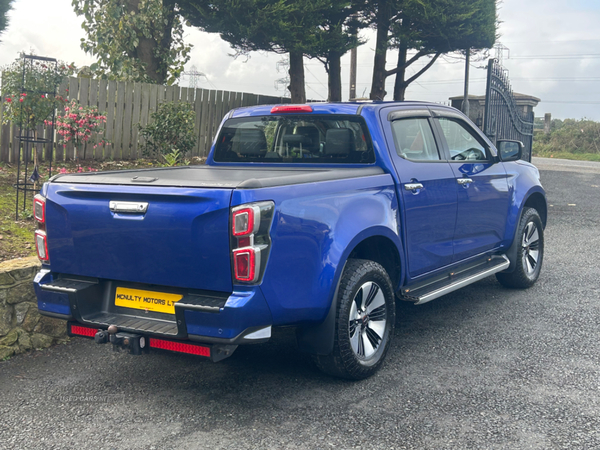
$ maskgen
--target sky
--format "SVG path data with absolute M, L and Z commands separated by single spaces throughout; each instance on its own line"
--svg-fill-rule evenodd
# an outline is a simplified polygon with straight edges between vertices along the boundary
M 551 112 L 553 118 L 586 118 L 600 121 L 600 0 L 502 0 L 498 12 L 501 23 L 499 29 L 503 67 L 507 68 L 514 91 L 542 99 L 535 111 L 537 118 Z M 9 26 L 0 39 L 0 66 L 8 65 L 23 51 L 75 63 L 78 67 L 94 63 L 94 58 L 80 49 L 80 39 L 86 36 L 81 27 L 82 18 L 76 16 L 69 0 L 16 0 L 9 15 Z M 193 28 L 186 28 L 185 40 L 194 46 L 186 71 L 193 65 L 206 76 L 199 78 L 197 87 L 280 96 L 286 96 L 284 88 L 276 81 L 286 77 L 279 63 L 285 55 L 257 52 L 245 57 L 232 58 L 233 51 L 218 35 L 205 33 Z M 450 97 L 462 95 L 464 79 L 464 59 L 452 55 L 441 58 L 420 78 L 408 88 L 407 99 L 447 103 Z M 357 95 L 369 97 L 375 41 L 373 32 L 365 31 L 362 36 L 367 42 L 358 49 Z M 320 61 L 305 59 L 307 98 L 323 101 L 327 96 L 327 76 Z M 485 94 L 485 61 L 474 61 L 471 65 L 470 93 L 476 95 Z M 343 97 L 348 99 L 350 58 L 347 54 L 342 60 Z M 393 67 L 397 57 L 397 51 L 388 51 L 388 68 Z M 386 86 L 389 100 L 393 91 L 393 77 L 389 77 Z M 182 86 L 189 86 L 190 78 L 184 76 L 178 83 Z M 426 64 L 426 60 L 420 60 L 414 67 L 414 71 Z

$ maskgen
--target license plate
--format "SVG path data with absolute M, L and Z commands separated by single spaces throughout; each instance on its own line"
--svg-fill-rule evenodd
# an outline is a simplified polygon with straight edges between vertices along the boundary
M 151 291 L 132 289 L 119 287 L 116 289 L 115 302 L 116 306 L 171 314 L 175 314 L 175 303 L 180 300 L 184 296 L 177 294 L 173 294 Z

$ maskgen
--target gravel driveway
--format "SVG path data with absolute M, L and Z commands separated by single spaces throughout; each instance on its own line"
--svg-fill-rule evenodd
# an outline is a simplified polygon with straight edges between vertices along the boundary
M 399 304 L 395 343 L 382 370 L 375 377 L 356 383 L 331 379 L 319 373 L 295 347 L 293 331 L 278 331 L 269 344 L 239 348 L 233 357 L 218 364 L 164 352 L 135 358 L 83 339 L 0 363 L 0 449 L 331 449 L 600 449 L 600 256 L 600 164 L 537 160 L 550 205 L 544 265 L 539 283 L 527 291 L 506 290 L 492 277 L 422 306 Z

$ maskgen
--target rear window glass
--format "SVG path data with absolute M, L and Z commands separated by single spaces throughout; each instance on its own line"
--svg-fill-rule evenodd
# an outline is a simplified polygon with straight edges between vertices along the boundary
M 363 119 L 359 116 L 309 115 L 274 115 L 231 119 L 226 121 L 217 140 L 214 158 L 215 162 L 305 163 L 360 164 L 375 163 L 375 158 L 370 138 Z

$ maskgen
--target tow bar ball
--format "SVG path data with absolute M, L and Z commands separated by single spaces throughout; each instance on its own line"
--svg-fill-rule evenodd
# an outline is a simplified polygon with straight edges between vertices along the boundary
M 95 334 L 94 339 L 97 344 L 105 344 L 109 342 L 113 345 L 113 351 L 128 350 L 130 354 L 137 355 L 141 355 L 146 346 L 146 341 L 144 336 L 122 332 L 117 332 L 116 327 L 112 326 L 107 330 L 109 331 L 100 330 Z

